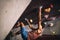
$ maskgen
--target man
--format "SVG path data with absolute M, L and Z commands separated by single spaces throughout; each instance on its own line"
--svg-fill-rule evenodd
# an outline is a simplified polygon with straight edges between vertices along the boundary
M 35 40 L 39 37 L 42 32 L 42 28 L 41 21 L 41 8 L 43 7 L 40 7 L 39 9 L 38 20 L 39 18 L 38 23 L 38 28 L 36 29 L 34 29 L 30 23 L 28 22 L 30 21 L 26 21 L 29 23 L 29 27 L 33 30 L 29 32 L 28 33 L 23 22 L 20 22 L 20 24 L 17 24 L 21 26 L 21 35 L 23 39 L 24 40 Z
M 27 40 L 28 36 L 28 33 L 26 28 L 25 27 L 24 23 L 22 22 L 18 22 L 18 25 L 16 26 L 20 26 L 20 29 L 22 30 L 20 30 L 22 38 L 24 39 L 22 40 Z
M 41 26 L 42 28 L 41 24 L 39 29 L 39 27 L 36 29 L 34 29 L 33 26 L 32 28 L 30 24 L 30 28 L 33 30 L 29 32 L 28 35 L 28 40 L 36 40 L 40 35 L 41 37 L 42 29 Z
M 42 7 L 39 8 L 38 20 L 38 28 L 36 29 L 34 29 L 30 23 L 29 27 L 33 30 L 32 31 L 28 33 L 28 40 L 37 40 L 38 37 L 42 35 L 39 35 L 42 33 L 42 29 L 41 20 L 41 9 Z

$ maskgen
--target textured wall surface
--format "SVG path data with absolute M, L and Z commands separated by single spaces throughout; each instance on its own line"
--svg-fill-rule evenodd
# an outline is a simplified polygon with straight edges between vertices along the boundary
M 18 19 L 27 7 L 28 5 L 31 1 L 32 0 L 0 0 L 0 40 L 4 40 L 4 39 L 10 31 Z

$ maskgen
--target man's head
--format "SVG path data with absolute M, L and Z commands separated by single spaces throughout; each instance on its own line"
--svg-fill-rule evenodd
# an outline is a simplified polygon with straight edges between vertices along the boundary
M 17 26 L 20 26 L 20 22 L 17 22 Z
M 19 27 L 25 26 L 23 22 L 17 22 L 17 26 L 21 26 Z

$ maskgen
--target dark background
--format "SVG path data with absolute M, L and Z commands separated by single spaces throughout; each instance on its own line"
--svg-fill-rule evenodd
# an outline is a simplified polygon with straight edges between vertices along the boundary
M 50 13 L 52 15 L 50 16 L 57 15 L 55 16 L 60 16 L 60 12 L 58 11 L 60 8 L 60 0 L 32 0 L 31 2 L 26 9 L 18 20 L 17 23 L 18 21 L 22 21 L 26 24 L 27 24 L 25 20 L 24 21 L 25 18 L 30 19 L 34 20 L 33 21 L 33 24 L 36 24 L 38 20 L 38 10 L 39 12 L 38 8 L 42 5 L 43 6 L 42 11 L 42 16 L 45 14 L 44 9 L 50 7 L 51 9 L 51 5 L 52 3 L 53 7 Z

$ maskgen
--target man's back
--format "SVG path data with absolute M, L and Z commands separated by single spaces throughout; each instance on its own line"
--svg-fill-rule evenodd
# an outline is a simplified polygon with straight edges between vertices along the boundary
M 32 31 L 28 33 L 28 40 L 35 40 L 41 35 L 37 33 L 37 30 L 33 31 Z

